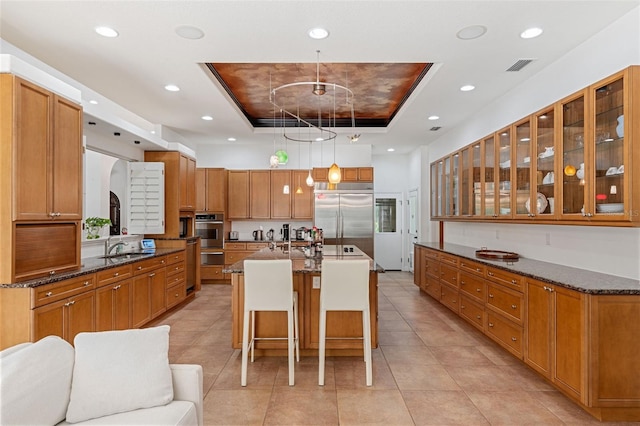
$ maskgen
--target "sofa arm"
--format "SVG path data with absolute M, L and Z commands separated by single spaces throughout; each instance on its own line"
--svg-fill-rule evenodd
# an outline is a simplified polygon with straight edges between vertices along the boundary
M 173 388 L 174 396 L 174 400 L 189 401 L 195 403 L 199 426 L 203 426 L 203 371 L 202 366 L 190 364 L 170 364 L 172 375 Z

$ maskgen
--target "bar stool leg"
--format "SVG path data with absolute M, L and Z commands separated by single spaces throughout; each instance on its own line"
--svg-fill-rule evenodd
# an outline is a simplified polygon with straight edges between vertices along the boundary
M 247 386 L 247 372 L 249 337 L 249 322 L 250 316 L 248 311 L 245 311 L 244 314 L 243 328 L 242 349 L 242 356 L 241 379 L 241 386 Z
M 299 333 L 298 310 L 298 293 L 294 291 L 294 307 L 293 305 L 294 314 L 293 312 L 294 318 L 295 343 L 296 355 L 296 361 L 298 362 L 300 361 L 299 348 Z
M 364 353 L 366 372 L 366 386 L 372 386 L 372 363 L 371 354 L 372 350 L 371 345 L 371 336 L 370 317 L 370 313 L 368 309 L 364 309 L 362 313 L 363 317 L 363 339 Z
M 254 360 L 254 356 L 255 338 L 255 315 L 256 315 L 255 311 L 251 311 L 251 337 L 249 343 L 249 344 L 251 351 L 251 361 L 253 364 Z
M 319 385 L 324 387 L 325 371 L 325 356 L 326 322 L 326 309 L 325 311 L 321 305 L 320 309 L 319 330 Z
M 294 386 L 294 326 L 293 322 L 294 318 L 293 310 L 291 309 L 287 312 L 288 320 L 288 335 L 287 339 L 288 341 L 288 360 L 289 374 L 288 372 L 289 380 L 289 386 Z

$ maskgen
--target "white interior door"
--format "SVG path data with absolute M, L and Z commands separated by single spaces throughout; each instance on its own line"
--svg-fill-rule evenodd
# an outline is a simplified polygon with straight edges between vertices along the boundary
M 374 212 L 374 225 L 375 229 L 374 240 L 375 247 L 374 251 L 375 255 L 375 261 L 386 270 L 402 270 L 403 264 L 402 233 L 402 220 L 403 214 L 402 193 L 378 193 L 375 195 Z
M 409 262 L 408 263 L 408 270 L 413 272 L 414 268 L 414 261 L 413 257 L 414 253 L 414 249 L 413 245 L 418 241 L 418 236 L 419 232 L 418 228 L 419 220 L 418 197 L 418 189 L 413 189 L 408 192 L 407 206 L 406 210 L 408 216 L 407 220 L 408 228 L 408 238 L 406 243 Z

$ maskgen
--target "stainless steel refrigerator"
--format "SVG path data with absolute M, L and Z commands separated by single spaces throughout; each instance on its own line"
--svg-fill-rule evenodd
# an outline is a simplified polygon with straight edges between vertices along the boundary
M 324 245 L 355 245 L 373 259 L 374 255 L 374 204 L 373 188 L 371 183 L 348 183 L 338 184 L 336 190 L 327 190 L 327 183 L 317 183 L 315 188 L 314 217 L 314 225 L 323 230 Z

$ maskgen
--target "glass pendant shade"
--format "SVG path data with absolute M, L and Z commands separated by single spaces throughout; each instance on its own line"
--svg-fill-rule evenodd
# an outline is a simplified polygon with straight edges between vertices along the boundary
M 275 154 L 277 156 L 279 164 L 283 165 L 287 163 L 288 161 L 288 155 L 286 151 L 282 150 L 278 150 Z
M 301 186 L 298 186 L 295 192 L 297 194 L 303 194 L 303 191 Z
M 274 153 L 270 158 L 270 167 L 273 168 L 277 168 L 279 164 L 278 158 Z
M 313 178 L 311 174 L 311 170 L 310 169 L 307 177 L 306 180 L 306 185 L 310 187 L 314 186 L 314 182 Z
M 333 163 L 329 169 L 328 176 L 329 183 L 335 184 L 340 183 L 341 179 L 341 173 L 340 169 L 336 163 Z

